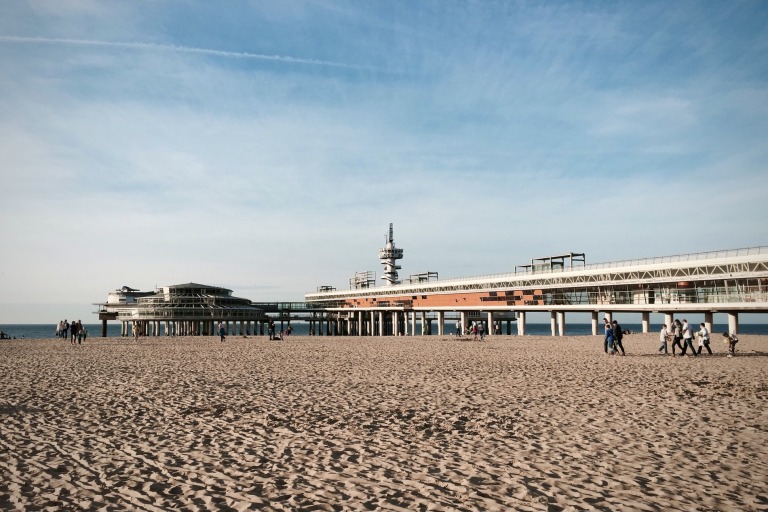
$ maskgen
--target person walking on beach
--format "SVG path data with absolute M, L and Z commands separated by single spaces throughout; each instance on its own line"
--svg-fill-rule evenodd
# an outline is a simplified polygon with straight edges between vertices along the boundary
M 700 355 L 702 351 L 702 347 L 706 348 L 709 354 L 712 355 L 712 351 L 710 347 L 710 336 L 709 332 L 704 323 L 700 323 L 700 331 L 697 333 L 699 341 L 698 346 L 697 355 Z
M 604 347 L 605 353 L 613 356 L 616 350 L 615 343 L 614 332 L 611 323 L 605 318 L 605 334 Z
M 83 326 L 81 320 L 78 320 L 77 325 L 77 341 L 78 345 L 82 344 L 83 336 Z
M 73 321 L 71 325 L 70 326 L 70 342 L 72 345 L 76 345 L 78 330 L 77 322 Z
M 679 347 L 682 354 L 683 350 L 683 347 L 681 343 L 682 339 L 682 328 L 681 324 L 679 320 L 675 319 L 672 326 L 672 336 L 673 340 L 672 347 L 672 354 L 675 358 L 675 348 Z
M 613 347 L 613 331 L 611 323 L 609 322 L 607 318 L 604 318 L 604 335 L 605 333 L 604 342 L 604 351 L 606 354 L 609 353 L 609 348 Z
M 682 334 L 683 332 L 683 347 L 681 355 L 685 356 L 689 347 L 693 356 L 697 356 L 696 351 L 693 346 L 693 333 L 691 328 L 687 321 L 687 319 L 683 319 Z
M 455 326 L 456 328 L 455 332 L 456 336 L 460 336 L 463 334 L 461 326 L 461 321 L 459 320 L 458 319 Z
M 220 336 L 220 341 L 223 342 L 225 341 L 226 330 L 225 330 L 223 322 L 219 322 L 218 327 L 218 332 Z
M 139 342 L 139 338 L 141 334 L 141 329 L 138 322 L 134 322 L 133 325 L 133 333 L 135 341 Z
M 61 333 L 62 338 L 66 340 L 67 338 L 67 333 L 70 326 L 66 319 L 65 318 L 63 325 L 63 327 Z
M 664 355 L 668 355 L 667 347 L 667 343 L 669 334 L 668 333 L 666 324 L 662 324 L 662 325 L 659 337 L 661 345 L 658 350 L 659 354 L 663 352 Z
M 484 339 L 485 334 L 485 330 L 483 322 L 479 322 L 477 328 L 478 333 L 480 337 L 480 341 L 483 341 Z
M 735 334 L 730 334 L 727 332 L 723 332 L 723 337 L 727 339 L 723 340 L 728 343 L 729 347 L 728 348 L 728 353 L 727 357 L 731 357 L 735 356 L 735 347 L 739 340 Z
M 621 327 L 616 320 L 612 320 L 612 328 L 614 339 L 614 344 L 616 348 L 617 354 L 619 349 L 621 350 L 622 356 L 626 355 L 622 342 L 623 336 L 623 332 Z

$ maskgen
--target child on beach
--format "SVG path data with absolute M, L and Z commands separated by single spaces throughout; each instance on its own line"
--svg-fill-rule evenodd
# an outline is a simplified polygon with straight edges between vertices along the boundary
M 710 347 L 710 337 L 709 332 L 704 323 L 700 323 L 700 330 L 697 334 L 699 340 L 698 345 L 697 355 L 700 355 L 702 351 L 702 347 L 706 348 L 709 354 L 712 355 L 712 351 Z
M 660 339 L 661 345 L 658 350 L 661 354 L 662 350 L 664 355 L 668 355 L 667 345 L 668 339 L 669 334 L 668 333 L 666 324 L 662 324 L 660 335 Z
M 729 334 L 728 332 L 724 332 L 723 337 L 727 339 L 723 340 L 729 344 L 727 357 L 733 357 L 735 354 L 735 347 L 739 340 L 735 334 Z

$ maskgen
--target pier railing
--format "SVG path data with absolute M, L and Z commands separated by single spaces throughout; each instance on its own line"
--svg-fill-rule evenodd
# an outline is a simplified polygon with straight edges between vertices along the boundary
M 559 273 L 576 270 L 580 271 L 631 267 L 662 264 L 709 260 L 764 254 L 768 254 L 768 246 L 758 246 L 756 247 L 675 255 L 671 256 L 653 257 L 582 265 L 576 266 L 530 269 L 519 271 L 458 278 L 442 279 L 438 282 L 445 283 L 467 281 L 491 280 L 501 278 L 537 275 Z

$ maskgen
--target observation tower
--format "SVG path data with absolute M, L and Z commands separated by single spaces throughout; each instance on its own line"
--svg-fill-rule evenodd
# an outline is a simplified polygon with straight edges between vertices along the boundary
M 396 260 L 403 258 L 403 249 L 396 248 L 393 237 L 393 224 L 390 223 L 389 228 L 389 232 L 387 241 L 384 247 L 379 250 L 379 257 L 381 262 L 384 266 L 384 275 L 380 277 L 387 282 L 386 286 L 392 286 L 400 283 L 397 271 L 402 268 L 396 264 Z

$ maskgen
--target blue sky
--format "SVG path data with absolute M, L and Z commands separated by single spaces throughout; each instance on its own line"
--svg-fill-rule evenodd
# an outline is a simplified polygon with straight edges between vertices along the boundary
M 392 221 L 396 241 L 405 251 L 402 276 L 429 270 L 450 278 L 510 271 L 531 258 L 573 251 L 586 253 L 588 263 L 768 244 L 768 2 L 559 2 L 353 1 L 259 2 L 43 0 L 7 0 L 0 16 L 0 167 L 4 192 L 0 207 L 0 323 L 53 322 L 65 317 L 94 318 L 92 305 L 123 284 L 143 289 L 189 281 L 232 288 L 235 295 L 256 300 L 298 300 L 321 284 L 345 288 L 354 271 L 382 271 L 376 254 Z

